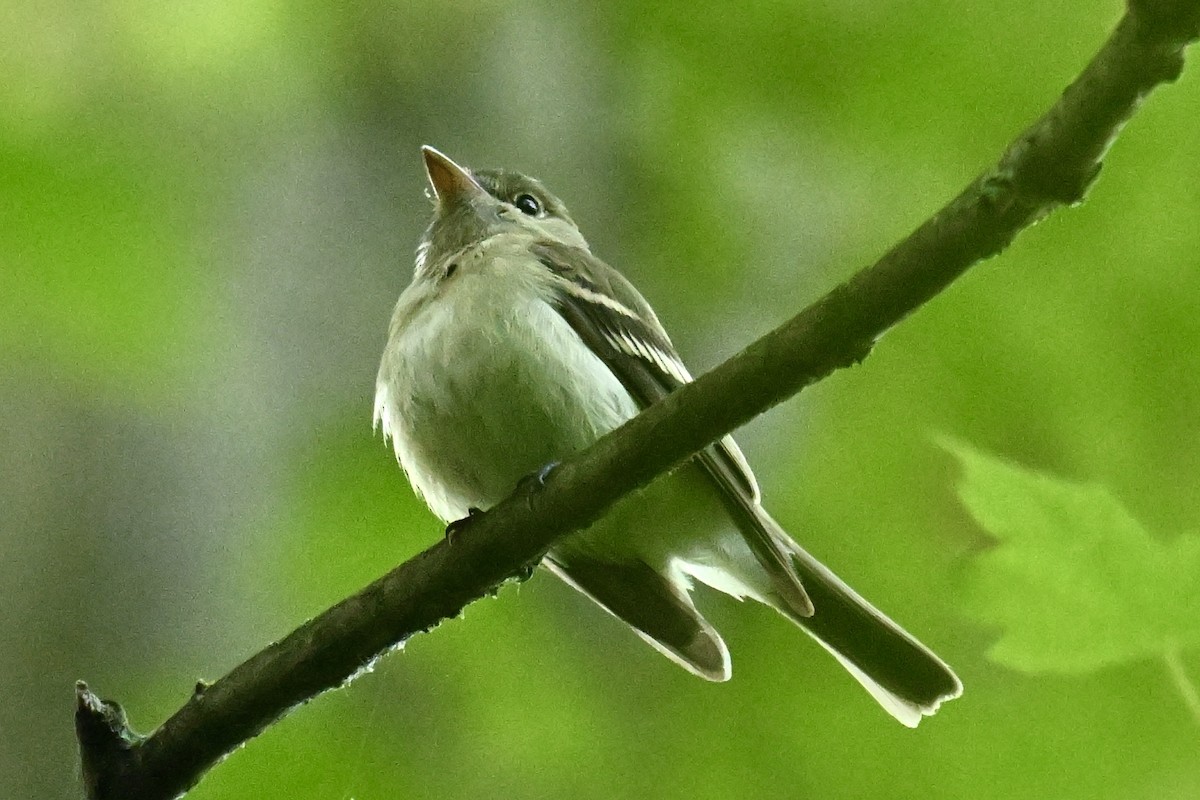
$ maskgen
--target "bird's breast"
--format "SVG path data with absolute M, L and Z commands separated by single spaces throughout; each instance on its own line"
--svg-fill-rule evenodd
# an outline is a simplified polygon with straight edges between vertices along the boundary
M 609 369 L 584 343 L 546 298 L 499 269 L 461 271 L 438 286 L 439 297 L 424 303 L 407 323 L 393 329 L 376 386 L 379 417 L 413 485 L 439 516 L 448 521 L 465 516 L 469 507 L 486 509 L 509 494 L 521 478 L 584 447 L 637 412 L 635 402 Z

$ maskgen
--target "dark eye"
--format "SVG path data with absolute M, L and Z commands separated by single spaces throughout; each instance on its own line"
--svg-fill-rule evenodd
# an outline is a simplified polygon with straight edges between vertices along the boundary
M 513 201 L 513 205 L 523 213 L 529 216 L 536 216 L 540 214 L 542 210 L 542 206 L 540 202 L 537 198 L 530 194 L 525 193 L 517 196 Z

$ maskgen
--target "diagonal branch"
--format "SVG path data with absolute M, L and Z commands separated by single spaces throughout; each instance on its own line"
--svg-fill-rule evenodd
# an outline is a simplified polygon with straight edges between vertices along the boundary
M 974 263 L 998 253 L 1021 231 L 1060 205 L 1079 202 L 1098 173 L 1104 153 L 1150 89 L 1181 74 L 1184 47 L 1200 35 L 1200 0 L 1130 0 L 1130 7 L 1106 43 L 1053 107 L 1013 142 L 996 165 L 877 262 L 732 359 L 648 409 L 586 451 L 564 461 L 541 486 L 531 481 L 451 541 L 441 541 L 247 660 L 213 685 L 200 685 L 183 707 L 147 738 L 132 733 L 118 704 L 101 700 L 80 683 L 76 721 L 88 799 L 156 800 L 186 793 L 210 767 L 298 705 L 349 680 L 366 665 L 418 632 L 428 631 L 538 560 L 554 539 L 594 522 L 614 501 L 654 479 L 711 442 L 839 368 L 862 361 L 882 334 L 938 293 Z

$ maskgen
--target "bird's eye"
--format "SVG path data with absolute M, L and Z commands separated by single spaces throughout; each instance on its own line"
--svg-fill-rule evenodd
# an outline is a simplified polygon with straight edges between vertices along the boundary
M 525 193 L 517 196 L 513 201 L 513 205 L 523 213 L 529 216 L 536 216 L 540 214 L 542 210 L 542 206 L 540 202 L 537 198 L 530 194 Z

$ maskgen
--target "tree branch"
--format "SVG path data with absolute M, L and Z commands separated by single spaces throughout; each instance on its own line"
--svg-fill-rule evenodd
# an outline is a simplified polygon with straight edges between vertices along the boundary
M 76 720 L 86 789 L 90 800 L 156 800 L 184 794 L 214 764 L 301 703 L 345 683 L 376 658 L 418 632 L 428 631 L 538 560 L 556 538 L 589 525 L 622 496 L 650 482 L 714 440 L 836 370 L 863 360 L 883 333 L 942 290 L 972 264 L 998 253 L 1021 231 L 1060 205 L 1078 202 L 1097 175 L 1106 150 L 1150 89 L 1181 74 L 1184 47 L 1200 35 L 1200 0 L 1131 0 L 1127 12 L 1102 48 L 1054 106 L 1011 144 L 998 163 L 880 260 L 729 361 L 676 392 L 552 471 L 543 485 L 529 482 L 450 541 L 441 541 L 244 662 L 213 685 L 200 685 L 183 707 L 147 738 L 132 733 L 118 704 L 102 701 L 80 682 Z

